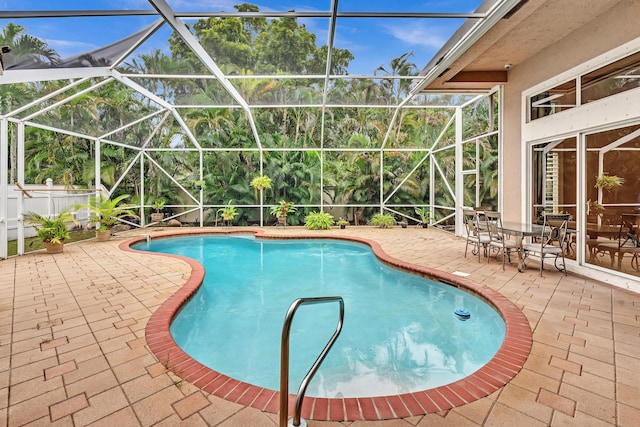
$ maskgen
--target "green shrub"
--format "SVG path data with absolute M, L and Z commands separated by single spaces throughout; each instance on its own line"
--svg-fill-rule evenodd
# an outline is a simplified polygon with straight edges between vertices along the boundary
M 225 221 L 230 225 L 236 216 L 239 214 L 236 208 L 236 207 L 231 205 L 232 201 L 233 200 L 229 200 L 228 204 L 225 207 L 218 209 L 218 212 L 224 221 Z
M 33 225 L 39 238 L 44 242 L 58 243 L 62 243 L 71 236 L 67 227 L 68 224 L 73 223 L 78 224 L 78 222 L 73 216 L 69 209 L 65 209 L 52 218 L 40 214 L 36 212 L 30 211 L 24 214 L 24 221 Z
M 108 230 L 120 222 L 121 217 L 123 219 L 127 217 L 134 218 L 138 218 L 133 205 L 123 203 L 123 201 L 129 197 L 129 195 L 121 195 L 113 199 L 100 195 L 89 198 L 88 204 L 84 204 L 73 206 L 77 209 L 87 208 L 90 213 L 89 223 L 96 224 L 101 224 L 97 231 L 103 231 Z
M 394 218 L 391 214 L 387 213 L 381 213 L 376 214 L 370 219 L 369 224 L 380 228 L 390 228 L 394 226 L 396 222 Z
M 278 205 L 271 207 L 270 214 L 275 216 L 277 218 L 282 218 L 280 217 L 287 218 L 288 214 L 296 211 L 298 209 L 294 207 L 293 202 L 288 202 L 284 200 L 280 200 Z
M 323 212 L 310 212 L 305 218 L 305 225 L 307 229 L 314 230 L 321 230 L 330 229 L 334 222 L 333 217 L 329 213 Z
M 426 207 L 415 207 L 414 209 L 416 214 L 420 217 L 421 224 L 428 224 L 435 219 L 430 216 L 430 210 Z

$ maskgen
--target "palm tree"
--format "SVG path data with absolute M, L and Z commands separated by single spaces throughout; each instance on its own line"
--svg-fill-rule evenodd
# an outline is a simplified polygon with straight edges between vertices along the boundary
M 0 34 L 0 45 L 5 45 L 11 47 L 11 52 L 4 54 L 3 59 L 5 69 L 18 65 L 22 68 L 32 67 L 35 65 L 55 65 L 60 59 L 58 53 L 53 49 L 48 47 L 47 43 L 35 37 L 25 33 L 25 28 L 20 25 L 10 23 L 5 26 Z
M 74 206 L 77 209 L 87 208 L 91 215 L 90 222 L 100 225 L 98 231 L 107 231 L 120 222 L 121 219 L 128 218 L 138 218 L 138 216 L 132 209 L 132 205 L 122 203 L 125 199 L 129 198 L 129 195 L 122 195 L 112 199 L 102 196 L 91 197 L 87 204 Z
M 0 114 L 4 114 L 9 112 L 23 104 L 29 100 L 31 96 L 31 92 L 27 86 L 23 84 L 12 84 L 10 85 L 0 85 Z M 10 142 L 10 183 L 12 184 L 16 182 L 17 178 L 17 143 L 15 135 L 14 126 L 9 126 L 8 131 L 8 138 Z
M 126 71 L 135 73 L 146 74 L 170 74 L 176 69 L 176 62 L 170 57 L 165 54 L 159 49 L 156 49 L 147 54 L 141 54 L 136 57 L 130 62 L 125 62 L 123 65 Z M 171 84 L 161 79 L 147 78 L 142 78 L 137 81 L 153 93 L 161 96 L 163 99 L 168 100 L 174 96 L 175 90 Z
M 26 66 L 55 64 L 60 60 L 59 56 L 55 50 L 48 47 L 46 42 L 25 33 L 24 27 L 9 22 L 2 30 L 0 34 L 0 45 L 11 47 L 11 52 L 2 55 L 3 68 L 5 69 L 18 64 Z M 21 104 L 28 99 L 28 88 L 24 85 L 0 85 L 0 111 L 4 113 Z M 10 165 L 11 173 L 10 182 L 15 182 L 17 178 L 16 170 L 17 164 L 17 157 L 16 159 L 17 147 L 15 138 L 12 128 L 10 128 L 10 150 L 11 154 Z
M 219 108 L 208 108 L 204 110 L 192 110 L 186 113 L 187 125 L 192 132 L 197 135 L 201 144 L 206 147 L 228 147 L 227 143 L 229 139 L 229 131 L 234 126 L 233 117 L 230 113 L 229 109 Z
M 409 57 L 413 56 L 413 52 L 407 52 L 400 56 L 391 60 L 388 69 L 381 65 L 374 71 L 374 75 L 378 75 L 378 73 L 389 76 L 409 76 L 416 75 L 418 70 L 415 64 L 409 61 Z M 397 103 L 408 94 L 411 86 L 411 80 L 385 79 L 381 83 L 381 88 L 386 95 L 387 100 L 392 103 Z

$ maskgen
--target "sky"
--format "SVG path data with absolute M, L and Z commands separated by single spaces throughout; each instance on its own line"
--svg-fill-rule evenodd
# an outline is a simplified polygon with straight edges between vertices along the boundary
M 462 23 L 465 19 L 351 18 L 339 18 L 336 25 L 335 46 L 350 51 L 355 57 L 349 68 L 349 74 L 372 74 L 376 68 L 383 66 L 388 69 L 390 60 L 408 52 L 414 53 L 410 60 L 421 70 Z M 11 21 L 24 26 L 27 32 L 47 42 L 48 46 L 56 50 L 63 58 L 92 50 L 114 42 L 138 31 L 156 21 L 158 17 L 148 16 L 130 17 L 100 17 L 17 19 Z M 465 13 L 474 11 L 483 0 L 425 0 L 421 1 L 401 0 L 392 1 L 368 0 L 339 0 L 339 11 L 398 12 L 416 11 L 425 12 L 448 12 Z M 315 10 L 328 11 L 331 7 L 331 0 L 238 0 L 166 0 L 175 11 L 234 11 L 233 5 L 245 2 L 255 4 L 262 11 L 311 11 Z M 152 6 L 145 0 L 0 0 L 0 11 L 37 10 L 108 10 L 113 9 L 142 10 L 153 10 Z M 306 26 L 307 30 L 316 34 L 318 45 L 327 45 L 329 20 L 325 18 L 301 18 L 297 20 Z M 135 53 L 146 53 L 157 48 L 167 50 L 170 30 L 166 25 Z M 10 21 L 0 19 L 0 29 Z

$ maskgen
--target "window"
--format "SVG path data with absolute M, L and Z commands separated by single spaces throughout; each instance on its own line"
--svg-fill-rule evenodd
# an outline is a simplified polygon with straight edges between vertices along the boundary
M 640 51 L 619 60 L 601 67 L 579 77 L 579 87 L 577 87 L 578 78 L 570 80 L 529 97 L 529 116 L 531 121 L 557 113 L 622 92 L 640 87 Z M 578 90 L 580 94 L 579 100 L 575 97 Z
M 583 104 L 601 99 L 605 97 L 636 88 L 640 86 L 640 52 L 634 54 L 585 75 L 581 76 L 581 98 Z
M 569 213 L 575 217 L 576 209 L 576 138 L 572 137 L 533 146 L 531 155 L 532 161 L 532 218 L 535 222 L 542 212 L 557 213 Z
M 576 84 L 575 80 L 571 80 L 555 87 L 530 97 L 530 116 L 532 120 L 551 115 L 576 106 Z

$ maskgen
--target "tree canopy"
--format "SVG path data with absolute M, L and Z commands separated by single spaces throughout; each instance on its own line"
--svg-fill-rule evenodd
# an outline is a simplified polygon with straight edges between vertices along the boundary
M 322 75 L 326 72 L 327 44 L 318 46 L 316 37 L 293 17 L 257 18 L 226 17 L 199 19 L 191 25 L 195 37 L 224 73 L 248 77 L 232 81 L 238 92 L 254 107 L 250 111 L 220 106 L 231 103 L 227 90 L 216 79 L 165 79 L 148 77 L 144 74 L 205 74 L 203 64 L 176 33 L 170 35 L 168 52 L 156 49 L 132 57 L 118 67 L 121 71 L 141 75 L 136 81 L 152 93 L 177 104 L 206 106 L 179 109 L 179 113 L 203 151 L 201 155 L 193 146 L 184 130 L 173 118 L 144 120 L 131 126 L 127 125 L 154 112 L 153 102 L 115 81 L 78 96 L 79 92 L 97 81 L 93 79 L 52 99 L 52 103 L 75 94 L 72 100 L 33 119 L 44 126 L 64 128 L 95 138 L 108 133 L 100 148 L 101 182 L 109 187 L 118 184 L 115 194 L 131 194 L 133 203 L 165 198 L 168 205 L 193 205 L 201 195 L 191 184 L 204 178 L 203 204 L 218 208 L 231 202 L 239 208 L 239 223 L 257 222 L 259 214 L 250 181 L 261 173 L 273 179 L 272 189 L 265 194 L 265 203 L 271 205 L 282 199 L 301 207 L 288 222 L 300 223 L 309 210 L 326 203 L 352 219 L 360 209 L 370 216 L 383 205 L 409 216 L 416 206 L 431 206 L 437 219 L 446 217 L 453 206 L 454 163 L 452 111 L 408 105 L 393 121 L 395 106 L 409 93 L 411 81 L 393 78 L 398 75 L 414 75 L 418 72 L 410 51 L 371 71 L 380 79 L 349 78 L 332 80 L 325 96 L 322 82 L 310 78 L 288 79 L 264 78 L 268 75 Z M 25 138 L 25 182 L 42 183 L 48 178 L 65 185 L 88 186 L 95 182 L 95 143 L 89 139 L 54 132 L 44 127 L 27 127 Z M 497 138 L 476 141 L 472 151 L 482 150 L 481 165 L 469 164 L 465 168 L 478 168 L 478 179 L 465 181 L 465 192 L 488 205 L 497 198 Z M 60 59 L 56 52 L 15 24 L 10 24 L 1 31 L 5 41 L 14 47 L 14 57 L 54 63 Z M 62 88 L 67 82 L 53 81 L 21 85 L 0 85 L 0 108 L 6 113 L 40 95 Z M 465 132 L 477 136 L 494 129 L 487 105 L 482 103 L 465 112 Z M 332 48 L 330 74 L 344 75 L 354 56 L 346 49 Z M 15 181 L 16 155 L 14 126 L 10 126 L 12 177 Z M 131 166 L 139 152 L 127 147 L 145 148 L 143 170 Z M 257 6 L 246 3 L 234 6 L 239 11 L 258 12 Z M 318 104 L 324 98 L 341 106 L 306 106 Z M 260 145 L 251 131 L 250 118 L 256 123 Z

